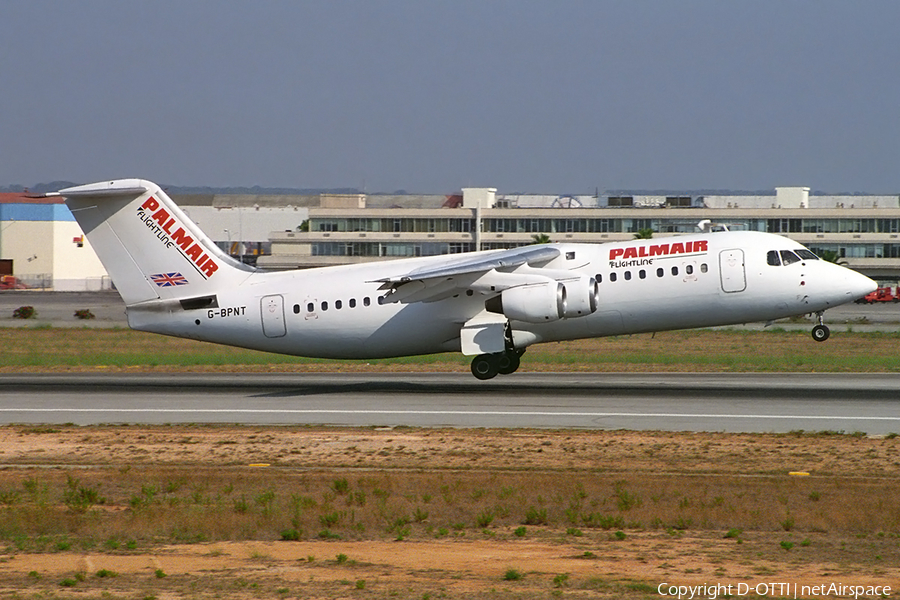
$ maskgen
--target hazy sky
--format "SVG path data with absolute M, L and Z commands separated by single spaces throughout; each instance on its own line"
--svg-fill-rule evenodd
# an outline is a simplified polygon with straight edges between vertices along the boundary
M 683 189 L 720 188 L 755 190 L 795 184 L 830 192 L 900 193 L 900 2 L 811 0 L 607 1 L 446 0 L 194 1 L 0 0 L 0 184 L 141 177 L 172 185 L 330 187 L 453 193 L 466 186 L 496 186 L 500 192 L 592 193 L 597 188 Z

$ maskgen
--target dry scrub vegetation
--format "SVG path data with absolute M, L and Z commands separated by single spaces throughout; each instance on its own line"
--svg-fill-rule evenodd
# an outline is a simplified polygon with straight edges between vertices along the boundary
M 830 434 L 745 435 L 647 432 L 400 429 L 190 426 L 44 427 L 0 427 L 0 596 L 12 598 L 206 599 L 211 598 L 410 598 L 658 598 L 657 585 L 785 581 L 900 586 L 900 439 Z M 694 331 L 548 344 L 529 349 L 521 369 L 536 371 L 823 371 L 898 372 L 897 334 L 836 334 L 828 344 L 812 344 L 806 332 Z M 348 364 L 277 356 L 128 330 L 0 329 L 0 372 L 381 371 L 467 371 L 469 360 L 453 354 Z
M 644 432 L 452 430 L 197 426 L 0 428 L 0 588 L 7 598 L 536 598 L 657 597 L 658 583 L 724 583 L 744 581 L 835 581 L 900 586 L 900 439 L 829 434 L 743 435 Z

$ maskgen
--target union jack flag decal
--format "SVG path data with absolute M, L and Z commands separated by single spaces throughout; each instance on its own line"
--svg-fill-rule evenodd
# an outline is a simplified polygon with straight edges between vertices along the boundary
M 150 275 L 150 279 L 160 287 L 168 287 L 186 285 L 190 282 L 179 272 L 173 272 L 169 273 L 154 274 Z

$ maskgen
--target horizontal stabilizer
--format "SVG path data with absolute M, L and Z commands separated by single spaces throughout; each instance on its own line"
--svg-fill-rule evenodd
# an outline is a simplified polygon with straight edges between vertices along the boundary
M 81 197 L 100 197 L 121 196 L 140 195 L 149 191 L 147 185 L 149 182 L 137 179 L 126 179 L 124 180 L 118 180 L 89 184 L 67 188 L 59 191 L 46 194 L 46 196 L 60 196 L 68 198 Z

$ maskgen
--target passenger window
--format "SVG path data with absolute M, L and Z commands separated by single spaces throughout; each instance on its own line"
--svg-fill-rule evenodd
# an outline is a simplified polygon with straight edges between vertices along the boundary
M 328 307 L 328 305 L 327 301 L 323 301 L 321 304 L 321 307 L 322 311 L 327 311 Z
M 801 249 L 796 251 L 796 253 L 801 259 L 814 260 L 819 260 L 819 258 L 812 252 L 806 249 Z
M 686 274 L 689 275 L 693 274 L 693 265 L 686 265 Z
M 708 271 L 708 267 L 706 263 L 702 263 L 700 266 L 701 273 L 707 273 Z
M 646 277 L 646 271 L 642 269 L 639 271 L 639 275 L 640 279 L 645 279 Z
M 602 274 L 596 274 L 595 276 L 595 280 L 596 280 L 598 284 L 601 283 L 602 283 Z
M 310 302 L 307 306 L 307 312 L 309 313 L 313 313 L 314 311 L 314 303 Z
M 349 301 L 349 307 L 351 308 L 355 308 L 356 306 L 356 300 L 355 298 L 351 298 Z
M 673 266 L 671 269 L 671 272 L 673 276 L 677 276 L 679 271 L 677 266 Z
M 631 280 L 631 276 L 632 276 L 630 271 L 626 271 L 624 274 L 625 281 L 626 280 Z
M 611 272 L 609 278 L 610 276 L 610 282 L 615 282 L 617 279 L 617 273 L 615 272 Z
M 781 262 L 777 251 L 771 250 L 773 251 L 768 251 L 767 256 L 767 264 L 771 266 L 780 266 Z
M 661 268 L 657 268 L 657 276 L 661 278 L 664 276 L 664 269 L 660 267 Z
M 782 250 L 780 253 L 782 261 L 784 265 L 788 265 L 800 261 L 800 259 L 797 255 L 790 251 Z
M 370 298 L 368 297 L 364 297 L 363 300 L 363 305 L 366 307 L 370 306 Z
M 295 304 L 294 306 L 293 304 L 293 310 L 294 314 L 299 314 L 300 312 L 300 306 L 299 304 Z
M 340 300 L 336 300 L 335 303 L 335 309 L 339 309 L 338 310 L 342 308 L 342 301 Z

